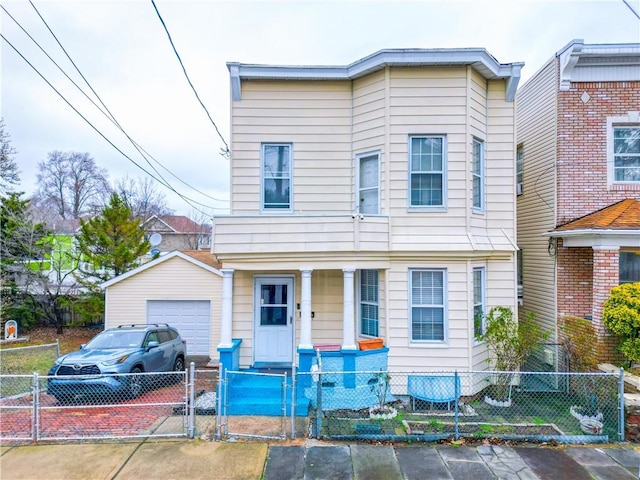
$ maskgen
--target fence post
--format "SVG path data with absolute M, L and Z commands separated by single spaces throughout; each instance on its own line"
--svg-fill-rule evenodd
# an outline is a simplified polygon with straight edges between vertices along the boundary
M 188 404 L 189 402 L 188 425 L 188 437 L 193 440 L 195 433 L 195 368 L 195 363 L 191 361 L 189 369 L 189 397 Z
M 318 370 L 317 381 L 317 400 L 316 423 L 316 438 L 320 439 L 321 432 L 322 426 L 322 417 L 323 413 L 322 406 L 322 374 L 321 370 Z
M 32 425 L 32 440 L 36 443 L 39 439 L 39 379 L 39 374 L 36 372 L 34 372 L 32 389 L 33 391 L 33 402 Z
M 221 439 L 222 413 L 222 390 L 223 386 L 222 372 L 224 372 L 223 364 L 220 361 L 218 368 L 218 375 L 216 389 L 217 393 L 216 402 L 217 400 L 216 412 L 217 416 L 216 433 L 216 441 Z
M 619 385 L 619 422 L 618 435 L 619 441 L 624 441 L 625 429 L 625 412 L 624 389 L 624 368 L 620 366 Z
M 291 425 L 290 438 L 292 441 L 295 437 L 295 420 L 296 398 L 297 379 L 295 362 L 292 366 L 291 390 Z
M 458 387 L 458 382 L 459 378 L 457 370 L 454 373 L 454 389 L 455 393 L 454 410 L 454 436 L 455 440 L 459 440 L 459 414 L 458 416 L 459 410 L 459 399 L 460 393 Z
M 60 356 L 60 348 L 59 339 L 56 339 L 56 358 L 59 358 Z

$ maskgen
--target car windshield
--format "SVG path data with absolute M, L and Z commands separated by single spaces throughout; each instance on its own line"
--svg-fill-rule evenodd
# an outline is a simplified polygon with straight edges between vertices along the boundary
M 145 335 L 145 331 L 119 331 L 107 331 L 98 335 L 87 344 L 85 348 L 94 349 L 112 349 L 136 347 L 140 347 L 143 339 Z

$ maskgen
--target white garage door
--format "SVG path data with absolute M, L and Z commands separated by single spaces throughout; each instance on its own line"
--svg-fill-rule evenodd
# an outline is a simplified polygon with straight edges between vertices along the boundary
M 166 323 L 174 327 L 179 331 L 181 336 L 187 343 L 187 355 L 210 355 L 210 301 L 163 300 L 147 300 L 147 320 L 148 324 L 159 323 Z

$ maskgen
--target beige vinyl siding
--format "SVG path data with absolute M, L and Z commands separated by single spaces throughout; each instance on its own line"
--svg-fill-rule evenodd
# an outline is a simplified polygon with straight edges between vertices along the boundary
M 353 188 L 351 149 L 351 82 L 273 81 L 244 81 L 242 88 L 242 100 L 232 103 L 232 176 L 231 197 L 233 214 L 256 214 L 260 212 L 261 204 L 260 164 L 262 143 L 292 143 L 292 206 L 295 212 L 352 212 Z
M 523 250 L 523 295 L 524 303 L 521 313 L 535 312 L 537 317 L 545 327 L 555 331 L 556 310 L 555 287 L 555 260 L 547 252 L 548 238 L 541 235 L 555 227 L 555 174 L 557 117 L 556 119 L 557 84 L 556 61 L 554 57 L 540 71 L 519 90 L 516 100 L 517 104 L 517 121 L 518 143 L 524 147 L 524 194 L 517 197 L 518 219 L 518 244 Z
M 120 325 L 135 323 L 147 324 L 147 300 L 209 300 L 211 305 L 210 352 L 211 358 L 217 358 L 218 354 L 216 349 L 219 342 L 221 314 L 222 284 L 221 276 L 204 269 L 178 257 L 174 257 L 168 260 L 112 285 L 107 288 L 107 310 L 106 326 L 110 328 Z

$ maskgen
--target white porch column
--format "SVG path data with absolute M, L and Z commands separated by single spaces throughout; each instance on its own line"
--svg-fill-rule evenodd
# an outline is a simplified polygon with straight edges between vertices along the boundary
M 312 294 L 311 281 L 312 269 L 301 269 L 301 314 L 300 337 L 300 343 L 299 348 L 308 349 L 313 348 L 312 339 L 311 312 L 311 298 Z
M 356 350 L 355 337 L 354 303 L 354 268 L 343 268 L 343 323 L 343 342 L 342 349 L 349 350 Z
M 221 321 L 220 342 L 219 347 L 228 348 L 232 346 L 232 330 L 233 296 L 233 269 L 223 269 L 221 271 L 223 275 L 222 286 L 222 306 Z

